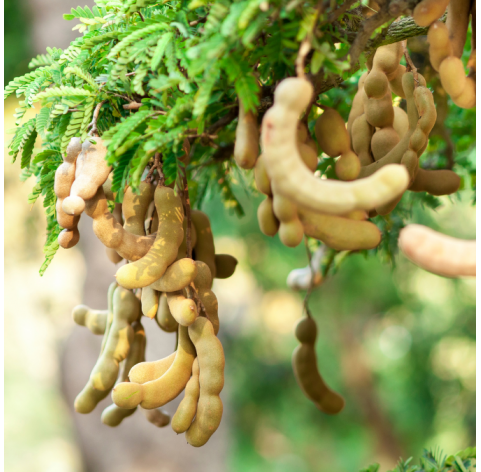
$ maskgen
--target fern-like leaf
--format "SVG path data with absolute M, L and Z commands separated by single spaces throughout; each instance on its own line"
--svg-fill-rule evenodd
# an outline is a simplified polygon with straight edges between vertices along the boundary
M 73 66 L 75 67 L 67 67 L 63 72 L 67 75 L 71 75 L 71 74 L 75 75 L 79 77 L 89 84 L 94 90 L 98 90 L 99 88 L 97 84 L 89 73 L 78 66 Z
M 53 87 L 41 92 L 34 97 L 33 101 L 36 101 L 48 98 L 63 97 L 70 96 L 83 97 L 87 97 L 92 96 L 92 92 L 82 88 L 78 88 L 66 86 L 62 86 L 58 87 Z

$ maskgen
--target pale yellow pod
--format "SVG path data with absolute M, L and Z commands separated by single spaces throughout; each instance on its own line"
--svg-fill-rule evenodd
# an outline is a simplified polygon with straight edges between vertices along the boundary
M 332 108 L 326 107 L 317 120 L 315 126 L 315 133 L 317 141 L 322 151 L 331 157 L 336 157 L 349 150 L 350 146 L 350 139 L 344 121 L 338 112 Z
M 255 180 L 258 191 L 268 196 L 272 196 L 272 193 L 270 179 L 267 173 L 264 163 L 263 157 L 264 156 L 260 155 L 256 163 L 254 171 Z
M 179 342 L 174 361 L 169 369 L 160 377 L 154 380 L 141 384 L 133 382 L 126 382 L 118 384 L 112 391 L 112 398 L 115 404 L 122 408 L 132 408 L 140 404 L 141 407 L 148 409 L 157 408 L 164 405 L 178 396 L 185 387 L 191 375 L 193 362 L 195 357 L 196 351 L 190 340 L 186 327 L 179 326 Z
M 74 322 L 78 325 L 87 327 L 93 334 L 104 335 L 106 327 L 107 324 L 108 310 L 98 310 L 92 309 L 85 305 L 76 305 L 72 311 L 72 315 Z
M 124 221 L 124 229 L 133 234 L 141 236 L 145 234 L 145 228 L 144 223 L 147 211 L 154 194 L 154 186 L 150 183 L 140 181 L 138 194 L 134 193 L 131 187 L 127 187 L 125 191 L 122 205 L 122 209 Z
M 75 246 L 79 242 L 80 236 L 78 229 L 76 227 L 72 229 L 65 229 L 60 232 L 58 237 L 58 241 L 59 245 L 65 249 L 68 249 Z
M 405 168 L 399 165 L 386 167 L 368 178 L 351 182 L 318 179 L 302 164 L 297 147 L 296 136 L 297 122 L 301 113 L 310 102 L 313 92 L 312 84 L 308 80 L 297 78 L 287 78 L 276 87 L 274 105 L 264 115 L 261 135 L 266 167 L 271 178 L 275 182 L 279 193 L 301 206 L 320 212 L 335 214 L 342 214 L 355 209 L 370 209 L 394 198 L 405 190 L 409 182 L 409 177 Z M 280 154 L 283 158 L 279 159 Z
M 429 52 L 429 56 L 432 67 L 439 72 L 439 68 L 444 59 L 453 55 L 453 49 L 449 37 L 449 32 L 445 24 L 439 21 L 437 21 L 431 25 L 428 32 Z
M 219 395 L 224 385 L 224 372 L 225 360 L 222 345 L 214 333 L 214 329 L 211 322 L 204 317 L 200 317 L 188 328 L 190 338 L 194 344 L 199 364 L 200 375 L 199 373 L 200 394 L 195 418 L 185 434 L 186 439 L 189 444 L 195 447 L 203 446 L 217 429 L 221 421 L 223 410 L 223 405 Z
M 166 357 L 156 361 L 146 362 L 141 362 L 133 366 L 128 373 L 128 377 L 131 382 L 142 384 L 160 378 L 170 368 L 174 361 L 177 352 L 174 352 Z
M 236 266 L 237 266 L 238 262 L 236 258 L 230 255 L 226 254 L 216 254 L 215 258 L 216 268 L 216 278 L 220 279 L 224 279 L 228 278 L 234 274 Z
M 191 214 L 192 224 L 195 226 L 197 234 L 197 243 L 195 247 L 195 260 L 205 262 L 208 266 L 214 278 L 215 276 L 215 251 L 214 240 L 208 216 L 204 212 L 197 210 L 193 210 Z
M 467 79 L 465 75 L 464 66 L 461 60 L 454 56 L 450 56 L 443 60 L 443 61 L 439 67 L 439 72 L 441 80 L 441 83 L 445 91 L 454 99 L 462 94 L 466 86 Z
M 298 143 L 298 147 L 300 156 L 302 160 L 311 172 L 315 172 L 317 168 L 318 162 L 318 157 L 317 152 L 314 151 L 312 147 L 307 144 L 303 143 Z
M 176 332 L 178 329 L 178 323 L 173 317 L 168 306 L 166 294 L 162 292 L 159 299 L 159 305 L 157 313 L 155 319 L 158 325 L 163 331 L 171 333 L 172 332 Z
M 152 246 L 146 255 L 142 258 L 136 261 L 121 267 L 117 270 L 116 277 L 117 282 L 122 286 L 129 289 L 140 288 L 150 285 L 160 278 L 175 260 L 184 235 L 182 224 L 184 216 L 182 202 L 179 196 L 175 194 L 174 190 L 167 187 L 157 187 L 154 196 L 156 208 L 159 215 L 159 228 L 156 234 L 156 238 Z
M 424 269 L 435 274 L 447 277 L 457 277 L 476 276 L 476 241 L 463 240 L 444 235 L 424 226 L 415 224 L 410 224 L 401 230 L 398 243 L 401 250 L 412 262 Z
M 296 218 L 297 218 L 297 205 L 287 198 L 283 196 L 276 193 L 274 188 L 273 203 L 273 210 L 276 217 L 279 221 L 284 222 L 288 222 Z
M 80 413 L 88 413 L 92 411 L 100 400 L 106 397 L 114 385 L 119 371 L 119 363 L 127 357 L 134 337 L 134 333 L 131 324 L 139 318 L 140 314 L 140 302 L 132 292 L 121 287 L 117 287 L 113 294 L 113 320 L 103 349 L 99 358 L 92 371 L 89 379 L 83 390 L 77 395 L 74 405 L 76 411 Z
M 168 267 L 163 276 L 154 282 L 151 287 L 160 292 L 172 292 L 181 290 L 191 284 L 197 274 L 197 269 L 194 259 L 184 258 L 174 262 Z
M 141 295 L 141 306 L 143 315 L 151 319 L 155 317 L 157 313 L 159 304 L 159 292 L 150 286 L 142 288 Z
M 193 364 L 192 372 L 192 376 L 186 385 L 184 397 L 173 416 L 171 425 L 173 430 L 178 434 L 185 432 L 190 426 L 195 416 L 197 409 L 197 404 L 200 395 L 199 368 L 198 359 L 196 358 Z
M 285 246 L 290 247 L 296 247 L 302 242 L 304 235 L 304 231 L 303 226 L 299 218 L 298 217 L 286 222 L 280 222 L 279 231 L 279 239 Z
M 234 158 L 239 167 L 246 169 L 250 169 L 254 167 L 257 158 L 259 154 L 259 133 L 257 121 L 257 115 L 250 111 L 246 113 L 242 103 L 239 99 L 239 109 L 238 122 L 236 130 L 236 136 L 234 150 Z
M 209 267 L 204 263 L 200 261 L 195 261 L 198 268 L 198 274 L 194 282 L 199 297 L 205 309 L 205 314 L 207 318 L 212 324 L 214 329 L 214 333 L 217 335 L 220 327 L 218 313 L 218 302 L 214 293 L 211 289 L 213 280 Z
M 417 25 L 423 27 L 429 26 L 432 23 L 441 17 L 444 13 L 450 1 L 451 0 L 423 0 L 418 4 L 417 4 L 413 11 L 413 18 Z M 456 2 L 461 0 L 452 0 Z
M 266 197 L 260 204 L 258 208 L 257 215 L 259 225 L 261 232 L 267 236 L 274 236 L 278 232 L 280 224 L 274 213 L 273 208 L 273 201 L 271 197 Z
M 337 414 L 341 412 L 345 404 L 344 398 L 328 387 L 319 372 L 317 364 L 317 360 L 314 345 L 317 334 L 317 328 L 314 320 L 310 317 L 305 317 L 300 320 L 296 328 L 296 335 L 301 343 L 293 352 L 292 360 L 292 364 L 296 381 L 307 398 L 314 402 L 318 409 L 327 414 Z
M 462 93 L 455 97 L 451 97 L 454 103 L 461 108 L 467 109 L 472 108 L 476 106 L 476 84 L 475 80 L 471 77 L 467 77 L 465 83 L 465 87 Z
M 185 297 L 185 295 L 180 291 L 175 292 L 167 293 L 167 302 L 171 313 L 174 318 L 180 325 L 185 326 L 190 326 L 194 322 L 198 315 L 196 304 L 194 300 Z

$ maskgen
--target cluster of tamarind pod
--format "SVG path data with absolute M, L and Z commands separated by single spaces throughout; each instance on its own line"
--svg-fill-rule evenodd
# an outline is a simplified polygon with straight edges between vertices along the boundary
M 211 289 L 214 277 L 227 278 L 234 273 L 237 260 L 228 254 L 215 254 L 215 246 L 209 219 L 205 213 L 188 208 L 188 219 L 184 215 L 187 211 L 180 196 L 171 188 L 163 185 L 160 176 L 156 185 L 147 178 L 140 183 L 138 193 L 126 187 L 122 203 L 115 203 L 113 213 L 109 209 L 109 199 L 112 204 L 116 196 L 111 192 L 110 169 L 105 161 L 106 149 L 100 137 L 82 144 L 78 138 L 72 138 L 63 163 L 57 170 L 55 182 L 58 222 L 64 228 L 59 237 L 59 243 L 66 248 L 74 246 L 79 239 L 77 226 L 82 211 L 93 219 L 93 231 L 106 247 L 111 261 L 117 263 L 124 259 L 128 262 L 116 271 L 116 280 L 110 287 L 108 295 L 108 310 L 94 310 L 82 305 L 73 308 L 74 322 L 89 328 L 95 334 L 104 334 L 100 355 L 86 385 L 75 400 L 75 410 L 80 413 L 90 413 L 101 400 L 111 393 L 114 404 L 103 411 L 102 422 L 115 427 L 140 406 L 148 420 L 160 427 L 169 424 L 169 417 L 159 409 L 175 398 L 185 389 L 185 395 L 170 423 L 176 433 L 185 433 L 187 442 L 196 447 L 204 445 L 219 426 L 223 409 L 219 395 L 224 385 L 224 352 L 218 337 L 219 325 L 217 298 Z M 177 348 L 169 357 L 152 362 L 145 362 L 145 334 L 140 319 L 142 315 L 154 320 L 163 331 L 177 333 Z

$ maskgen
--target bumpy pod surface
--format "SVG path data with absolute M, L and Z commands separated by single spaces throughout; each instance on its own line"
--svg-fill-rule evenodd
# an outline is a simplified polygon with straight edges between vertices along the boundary
M 158 325 L 163 331 L 168 332 L 174 332 L 178 330 L 178 323 L 173 317 L 168 306 L 166 293 L 161 293 L 159 300 L 159 305 L 157 313 L 155 319 Z
M 161 277 L 150 286 L 156 290 L 162 292 L 172 292 L 181 290 L 189 285 L 195 278 L 197 274 L 197 268 L 194 261 L 189 258 L 184 258 L 176 261 L 167 268 L 163 276 Z
M 185 434 L 187 442 L 195 447 L 199 447 L 205 444 L 217 429 L 221 421 L 223 410 L 223 405 L 219 395 L 223 388 L 224 384 L 224 372 L 225 360 L 222 345 L 215 335 L 213 327 L 209 320 L 203 317 L 199 317 L 189 328 L 189 335 L 195 347 L 199 364 L 200 373 L 199 377 L 200 389 L 200 394 L 195 419 Z
M 236 130 L 236 135 L 234 151 L 234 158 L 239 167 L 246 169 L 250 169 L 254 167 L 257 158 L 259 154 L 259 133 L 257 121 L 257 116 L 251 111 L 246 113 L 242 103 L 239 99 L 239 109 L 238 122 Z
M 198 268 L 198 274 L 194 282 L 199 297 L 205 309 L 205 314 L 213 326 L 215 335 L 219 332 L 218 302 L 214 293 L 211 289 L 213 281 L 212 275 L 208 266 L 204 263 L 200 261 L 195 261 Z
M 86 212 L 93 220 L 93 230 L 98 239 L 107 247 L 115 250 L 124 258 L 128 260 L 137 260 L 145 256 L 154 243 L 155 235 L 143 236 L 137 236 L 127 232 L 110 212 L 108 206 L 102 187 L 100 187 L 94 197 L 86 202 Z
M 129 232 L 136 235 L 141 236 L 145 235 L 145 227 L 144 223 L 148 209 L 154 193 L 154 188 L 152 184 L 145 182 L 141 182 L 139 185 L 139 193 L 136 195 L 130 186 L 125 191 L 122 205 L 122 209 L 124 221 L 124 229 Z
M 197 234 L 197 243 L 195 249 L 195 260 L 205 262 L 208 266 L 214 278 L 216 272 L 215 262 L 215 251 L 214 240 L 210 223 L 208 216 L 201 211 L 193 210 L 191 214 L 192 223 L 195 227 Z
M 344 121 L 340 115 L 335 109 L 326 107 L 324 111 L 317 120 L 315 126 L 315 133 L 317 141 L 321 149 L 330 157 L 336 157 L 349 150 L 350 146 L 350 139 Z M 279 155 L 279 159 L 282 159 L 281 155 Z
M 313 401 L 317 408 L 323 412 L 329 414 L 337 414 L 344 408 L 345 402 L 342 397 L 327 386 L 319 372 L 317 365 L 317 360 L 314 346 L 317 334 L 317 328 L 313 319 L 309 317 L 305 317 L 300 320 L 295 330 L 296 336 L 301 343 L 293 352 L 292 363 L 295 377 L 299 385 L 306 397 Z
M 198 315 L 196 304 L 194 300 L 187 298 L 182 291 L 177 291 L 175 292 L 167 293 L 167 301 L 171 313 L 174 318 L 180 325 L 185 326 L 190 326 L 194 322 Z
M 114 385 L 119 371 L 119 363 L 127 357 L 134 335 L 131 324 L 139 318 L 140 314 L 140 302 L 132 292 L 121 287 L 117 287 L 114 292 L 113 297 L 113 320 L 109 330 L 104 349 L 101 354 L 91 373 L 88 383 L 75 399 L 75 410 L 80 413 L 90 413 L 95 407 L 99 401 L 106 397 Z
M 394 198 L 405 190 L 409 181 L 408 172 L 401 166 L 393 166 L 387 167 L 369 178 L 350 182 L 331 181 L 318 179 L 303 165 L 296 146 L 296 134 L 297 122 L 300 114 L 310 102 L 313 91 L 312 85 L 307 80 L 296 78 L 287 78 L 278 85 L 275 94 L 274 106 L 268 110 L 263 119 L 262 144 L 268 173 L 278 188 L 279 193 L 289 198 L 300 206 L 316 211 L 334 214 L 342 214 L 355 209 L 370 209 Z
M 183 220 L 183 207 L 180 197 L 176 195 L 173 190 L 167 187 L 157 187 L 154 196 L 156 209 L 159 216 L 159 227 L 156 234 L 156 238 L 151 248 L 145 256 L 136 261 L 119 268 L 116 274 L 116 279 L 119 285 L 129 289 L 140 288 L 150 285 L 164 275 L 169 265 L 173 263 L 177 257 L 178 249 L 184 236 L 182 224 Z
M 185 432 L 190 426 L 195 416 L 197 409 L 197 404 L 200 395 L 199 370 L 199 366 L 197 357 L 193 365 L 192 372 L 192 376 L 186 385 L 184 397 L 173 416 L 171 425 L 173 430 L 178 434 Z
M 404 51 L 402 41 L 394 43 L 388 45 L 382 46 L 377 49 L 373 59 L 372 71 L 379 70 L 384 73 L 389 81 L 393 79 L 398 74 L 398 67 Z M 366 77 L 366 82 L 364 82 L 364 86 L 366 85 L 367 79 Z
M 195 349 L 190 340 L 186 327 L 179 326 L 179 342 L 175 357 L 173 362 L 169 369 L 160 377 L 154 380 L 141 384 L 134 382 L 126 382 L 116 385 L 112 391 L 112 398 L 115 404 L 122 408 L 132 408 L 140 404 L 143 408 L 150 409 L 161 407 L 178 396 L 185 387 L 191 375 L 193 362 L 195 357 Z
M 236 258 L 228 254 L 215 254 L 216 274 L 216 278 L 221 279 L 225 279 L 230 277 L 234 274 L 236 266 L 237 266 L 238 262 Z
M 413 18 L 417 25 L 422 27 L 426 27 L 441 17 L 444 13 L 447 7 L 451 0 L 422 0 L 414 9 L 413 14 Z M 461 0 L 452 0 L 455 2 Z
M 107 323 L 107 319 L 109 311 L 107 310 L 98 310 L 92 309 L 85 305 L 78 305 L 73 308 L 72 315 L 74 322 L 78 325 L 87 327 L 93 334 L 104 335 Z
M 430 272 L 447 277 L 453 277 L 476 276 L 476 241 L 462 240 L 444 235 L 424 226 L 415 224 L 411 224 L 401 230 L 399 240 L 399 246 L 402 251 L 413 263 Z
M 394 118 L 394 112 L 392 102 L 391 90 L 387 90 L 389 91 L 382 97 L 380 99 L 370 98 L 366 95 L 364 97 L 364 108 L 367 121 L 373 126 L 382 128 L 385 127 L 392 126 Z

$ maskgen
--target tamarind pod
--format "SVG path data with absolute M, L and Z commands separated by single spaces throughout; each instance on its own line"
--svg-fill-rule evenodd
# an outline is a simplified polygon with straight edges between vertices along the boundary
M 437 21 L 431 25 L 428 32 L 429 52 L 429 59 L 434 70 L 439 71 L 440 64 L 448 57 L 453 55 L 453 49 L 449 37 L 449 33 L 445 24 L 439 21 Z
M 341 154 L 340 158 L 336 162 L 335 167 L 335 171 L 337 176 L 340 180 L 349 181 L 355 180 L 359 174 L 361 166 L 361 162 L 356 154 L 350 150 L 348 152 Z
M 449 32 L 449 37 L 453 50 L 454 56 L 461 58 L 466 40 L 469 23 L 469 18 L 471 11 L 471 5 L 476 3 L 476 0 L 452 0 L 447 7 L 448 13 L 446 24 L 447 29 Z
M 160 408 L 156 409 L 147 410 L 147 409 L 140 408 L 146 419 L 151 423 L 156 426 L 160 428 L 164 427 L 168 425 L 170 421 L 170 416 L 162 411 Z
M 154 213 L 153 213 L 151 226 L 150 233 L 152 234 L 157 232 L 159 225 L 159 216 L 156 209 L 154 209 Z
M 216 272 L 216 278 L 221 279 L 225 279 L 230 277 L 234 274 L 236 266 L 237 266 L 238 262 L 236 258 L 230 255 L 226 254 L 215 254 Z
M 368 98 L 379 99 L 383 98 L 390 90 L 389 83 L 385 73 L 379 69 L 372 69 L 364 82 L 364 92 Z
M 167 269 L 175 260 L 177 256 L 178 250 L 184 236 L 182 224 L 183 220 L 183 209 L 180 197 L 171 189 L 167 187 L 157 187 L 154 196 L 156 208 L 159 215 L 159 227 L 156 234 L 156 238 L 151 248 L 144 257 L 136 261 L 121 267 L 117 270 L 116 277 L 118 283 L 125 288 L 131 289 L 144 287 L 150 285 L 164 275 Z
M 109 259 L 112 263 L 117 264 L 123 260 L 123 258 L 118 254 L 116 250 L 111 248 L 105 247 L 105 250 L 107 255 Z
M 271 183 L 269 177 L 265 168 L 263 157 L 264 156 L 260 155 L 257 160 L 255 166 L 254 173 L 256 186 L 259 192 L 272 197 Z
M 343 215 L 339 215 L 345 218 L 361 221 L 364 221 L 368 219 L 368 215 L 366 211 L 362 210 L 354 210 Z
M 121 287 L 117 287 L 114 292 L 113 297 L 113 319 L 104 348 L 91 373 L 88 381 L 85 387 L 77 396 L 74 404 L 75 410 L 79 413 L 88 413 L 92 411 L 100 400 L 106 397 L 114 385 L 119 371 L 119 363 L 127 357 L 134 337 L 134 333 L 131 324 L 139 318 L 140 314 L 140 302 L 132 292 Z
M 352 129 L 354 121 L 360 116 L 364 114 L 364 107 L 363 88 L 354 95 L 353 101 L 349 115 L 347 125 L 347 131 L 350 137 L 351 143 L 351 147 L 354 151 L 353 140 Z
M 403 156 L 401 163 L 403 165 L 407 168 L 410 176 L 412 176 L 411 183 L 413 182 L 419 170 L 419 163 L 418 154 L 413 150 L 407 150 Z
M 450 277 L 457 277 L 476 276 L 476 241 L 463 240 L 445 235 L 424 226 L 415 224 L 410 224 L 401 230 L 398 242 L 400 248 L 407 258 L 420 267 L 428 271 L 441 276 Z
M 185 387 L 191 375 L 193 363 L 196 351 L 191 341 L 186 327 L 179 326 L 179 342 L 174 361 L 168 370 L 160 377 L 154 380 L 141 384 L 133 382 L 126 382 L 116 385 L 112 391 L 112 398 L 115 404 L 122 408 L 132 408 L 140 404 L 143 408 L 150 409 L 157 408 L 164 405 L 178 396 Z
M 76 227 L 72 229 L 65 229 L 60 232 L 58 238 L 59 245 L 65 249 L 68 249 L 73 247 L 79 242 L 80 236 L 78 229 Z
M 141 323 L 138 321 L 132 324 L 134 336 L 129 352 L 125 360 L 123 362 L 118 382 L 128 381 L 128 373 L 133 366 L 145 360 L 145 356 L 146 338 L 144 329 Z M 129 409 L 124 409 L 120 408 L 114 404 L 104 409 L 101 415 L 101 422 L 109 426 L 114 427 L 119 425 L 123 420 L 125 418 L 132 415 L 137 408 Z
M 377 69 L 382 71 L 390 82 L 397 74 L 399 64 L 404 52 L 402 41 L 401 41 L 387 45 L 382 46 L 377 49 L 373 59 L 373 64 L 372 69 L 375 70 Z M 367 79 L 363 86 L 365 87 Z
M 370 222 L 366 221 L 359 221 L 339 216 L 318 213 L 307 210 L 303 208 L 299 210 L 299 217 L 304 228 L 304 232 L 307 236 L 312 237 L 321 241 L 333 249 L 338 250 L 354 250 L 371 249 L 379 245 L 381 238 L 381 234 L 377 226 Z
M 273 189 L 274 193 L 273 198 L 273 209 L 275 217 L 281 222 L 289 222 L 297 217 L 297 205 L 287 198 L 281 195 L 277 194 L 275 186 Z
M 112 212 L 113 215 L 118 222 L 122 225 L 124 225 L 123 224 L 122 203 L 118 203 L 116 202 L 114 206 L 114 210 Z
M 312 147 L 307 144 L 303 143 L 299 143 L 298 146 L 301 159 L 308 168 L 313 172 L 317 169 L 318 161 L 318 157 L 316 152 L 312 148 Z
M 181 290 L 191 284 L 197 274 L 197 268 L 195 263 L 192 259 L 184 258 L 176 261 L 168 267 L 163 276 L 154 282 L 151 287 L 160 292 L 172 292 Z
M 179 260 L 183 258 L 188 257 L 187 250 L 187 225 L 188 223 L 186 218 L 184 218 L 183 223 L 184 237 L 182 242 L 178 249 L 177 260 Z M 197 240 L 197 234 L 194 226 L 192 224 L 191 226 L 190 236 L 191 248 L 195 247 Z
M 413 9 L 413 18 L 416 24 L 422 27 L 426 27 L 441 17 L 444 13 L 450 1 L 451 0 L 423 0 Z M 460 0 L 454 0 L 455 2 Z
M 225 360 L 222 345 L 214 333 L 214 329 L 211 322 L 204 317 L 200 317 L 188 328 L 190 337 L 195 347 L 200 371 L 199 375 L 200 393 L 195 419 L 185 433 L 186 441 L 194 447 L 199 447 L 205 444 L 217 429 L 221 421 L 223 410 L 223 405 L 219 395 L 224 385 L 224 372 Z
M 155 239 L 155 235 L 143 236 L 137 236 L 127 232 L 109 211 L 106 199 L 101 186 L 97 192 L 96 196 L 86 202 L 86 214 L 93 219 L 93 230 L 98 239 L 107 247 L 114 249 L 125 259 L 132 261 L 142 258 L 149 250 L 152 246 Z
M 57 169 L 55 173 L 54 187 L 54 191 L 56 195 L 59 199 L 64 199 L 69 196 L 71 187 L 75 179 L 75 163 L 64 162 Z
M 93 334 L 104 334 L 107 324 L 108 310 L 98 310 L 92 309 L 85 305 L 78 305 L 73 308 L 72 315 L 74 322 L 78 325 L 87 327 Z
M 472 76 L 472 74 L 476 74 L 476 49 L 473 49 L 471 52 L 470 57 L 468 61 L 467 65 L 470 70 L 469 78 L 470 77 Z
M 154 189 L 152 183 L 140 182 L 138 194 L 134 193 L 131 187 L 127 187 L 125 191 L 122 205 L 122 209 L 124 221 L 124 229 L 133 234 L 141 236 L 145 235 L 145 228 L 144 223 L 146 214 L 154 193 Z
M 296 380 L 301 389 L 307 398 L 314 402 L 317 408 L 323 412 L 329 414 L 337 414 L 344 408 L 345 402 L 342 397 L 327 386 L 319 372 L 317 364 L 317 360 L 314 345 L 317 334 L 317 328 L 314 321 L 309 317 L 305 317 L 300 320 L 296 328 L 296 335 L 300 336 L 299 340 L 302 344 L 297 346 L 293 353 L 292 360 L 293 369 Z
M 437 116 L 436 109 L 432 92 L 427 87 L 419 86 L 414 91 L 413 95 L 419 117 L 417 125 L 417 129 L 419 129 L 425 134 L 426 140 L 436 122 Z
M 195 259 L 198 261 L 203 261 L 208 265 L 213 277 L 215 277 L 215 251 L 214 240 L 210 223 L 208 216 L 200 210 L 193 210 L 191 213 L 191 217 L 192 223 L 196 230 L 197 236 L 197 243 L 195 247 Z
M 361 76 L 359 79 L 358 84 L 358 91 L 362 90 L 364 86 L 365 81 L 369 73 L 368 71 L 365 71 Z
M 381 99 L 372 99 L 367 97 L 367 95 L 364 96 L 364 107 L 366 119 L 372 126 L 381 128 L 386 127 L 391 127 L 394 119 L 394 114 L 391 91 L 389 90 Z
M 257 116 L 254 112 L 250 111 L 246 113 L 242 101 L 239 100 L 239 111 L 234 150 L 234 158 L 239 167 L 246 169 L 250 169 L 254 167 L 257 158 L 259 154 L 259 134 L 257 120 Z
M 63 228 L 72 230 L 77 227 L 80 216 L 69 215 L 63 211 L 62 206 L 63 198 L 57 198 L 56 207 L 57 217 L 57 221 L 59 225 Z
M 73 164 L 77 161 L 78 156 L 82 150 L 82 143 L 80 138 L 78 137 L 73 137 L 69 142 L 69 143 L 66 150 L 66 154 L 62 157 L 65 163 L 66 162 L 72 164 Z
M 454 193 L 459 189 L 460 181 L 460 177 L 453 171 L 444 169 L 442 170 L 426 170 L 420 168 L 413 182 L 409 188 L 409 190 L 416 192 L 425 191 L 432 195 L 437 196 L 448 195 Z
M 387 167 L 369 178 L 352 182 L 343 182 L 317 179 L 305 166 L 300 165 L 300 159 L 295 140 L 296 124 L 300 113 L 310 102 L 313 91 L 312 84 L 305 79 L 289 78 L 281 81 L 276 90 L 274 105 L 265 114 L 263 120 L 262 142 L 266 166 L 269 175 L 276 184 L 280 193 L 299 205 L 313 210 L 333 214 L 342 214 L 354 209 L 369 209 L 390 200 L 403 191 L 408 183 L 408 174 L 402 166 Z
M 465 82 L 465 86 L 463 91 L 460 95 L 455 97 L 451 97 L 454 103 L 461 108 L 467 109 L 472 108 L 476 105 L 476 84 L 475 80 L 471 77 L 467 77 Z
M 113 172 L 111 172 L 102 186 L 105 195 L 107 200 L 111 201 L 115 201 L 115 197 L 117 195 L 112 192 L 113 175 Z
M 303 226 L 301 222 L 298 217 L 297 217 L 289 221 L 280 222 L 279 231 L 279 238 L 282 243 L 288 247 L 295 247 L 299 245 L 302 241 L 304 236 L 304 231 Z
M 141 306 L 143 315 L 151 319 L 155 317 L 157 313 L 159 304 L 159 292 L 150 286 L 142 288 L 141 297 Z
M 159 305 L 157 313 L 155 319 L 158 325 L 163 331 L 168 332 L 174 332 L 178 330 L 178 323 L 173 317 L 168 306 L 166 294 L 161 292 L 159 300 Z
M 62 200 L 62 210 L 68 214 L 77 216 L 81 214 L 85 209 L 85 200 L 80 197 L 75 195 L 72 195 Z
M 348 151 L 350 147 L 350 140 L 344 121 L 339 113 L 333 108 L 326 107 L 322 115 L 320 115 L 316 122 L 314 131 L 318 143 L 321 149 L 330 157 L 336 157 L 343 153 Z M 312 90 L 310 90 L 311 96 L 312 94 Z
M 275 236 L 279 229 L 280 224 L 274 213 L 273 208 L 273 198 L 268 197 L 260 203 L 257 212 L 257 216 L 259 225 L 261 232 L 267 236 Z
M 306 142 L 309 136 L 308 128 L 307 127 L 305 123 L 301 121 L 299 121 L 297 127 L 297 136 L 298 144 Z
M 354 121 L 352 128 L 352 146 L 354 151 L 358 156 L 361 166 L 367 166 L 373 162 L 371 151 L 371 141 L 374 129 L 367 121 L 365 113 Z
M 382 158 L 397 145 L 400 141 L 399 135 L 393 127 L 386 127 L 380 129 L 374 133 L 371 142 L 371 148 L 373 157 L 376 161 Z
M 447 93 L 453 98 L 460 96 L 465 88 L 467 79 L 465 75 L 464 66 L 461 60 L 454 56 L 450 56 L 443 60 L 443 61 L 439 67 L 439 72 L 442 86 Z
M 402 195 L 392 201 L 388 203 L 378 207 L 376 207 L 376 210 L 377 214 L 384 216 L 392 212 L 395 208 L 401 199 Z
M 174 352 L 166 357 L 156 361 L 148 362 L 142 362 L 138 363 L 131 368 L 128 374 L 128 377 L 131 382 L 142 384 L 160 378 L 170 368 L 174 361 L 177 352 Z
M 305 144 L 314 151 L 316 158 L 316 169 L 317 167 L 317 157 L 319 153 L 318 145 L 317 144 L 315 140 L 309 137 Z M 301 156 L 302 158 L 302 155 Z M 307 166 L 307 163 L 306 164 Z
M 197 404 L 200 394 L 199 373 L 199 368 L 198 359 L 196 358 L 193 364 L 192 372 L 192 376 L 187 383 L 183 400 L 180 403 L 172 419 L 171 427 L 178 434 L 185 432 L 190 426 L 195 416 L 197 409 Z
M 198 315 L 196 304 L 193 299 L 186 298 L 180 290 L 175 292 L 167 293 L 167 302 L 169 306 L 170 311 L 175 320 L 182 326 L 190 326 L 194 322 Z
M 194 284 L 197 290 L 197 294 L 199 297 L 205 310 L 205 314 L 207 318 L 213 325 L 215 335 L 217 335 L 220 327 L 218 313 L 218 302 L 215 295 L 211 289 L 213 280 L 209 267 L 204 263 L 200 261 L 195 261 L 198 268 L 198 274 L 194 282 Z
M 405 99 L 406 98 L 402 85 L 402 77 L 406 71 L 406 67 L 404 65 L 400 64 L 399 64 L 395 74 L 389 83 L 391 91 L 396 95 L 400 97 Z
M 423 133 L 421 129 L 418 128 L 412 133 L 409 145 L 409 149 L 410 149 L 416 152 L 418 156 L 420 156 L 420 152 L 426 144 L 427 142 L 427 138 L 425 134 Z
M 399 107 L 394 107 L 394 118 L 393 127 L 398 134 L 401 139 L 408 131 L 409 129 L 409 122 L 407 113 L 403 109 Z

